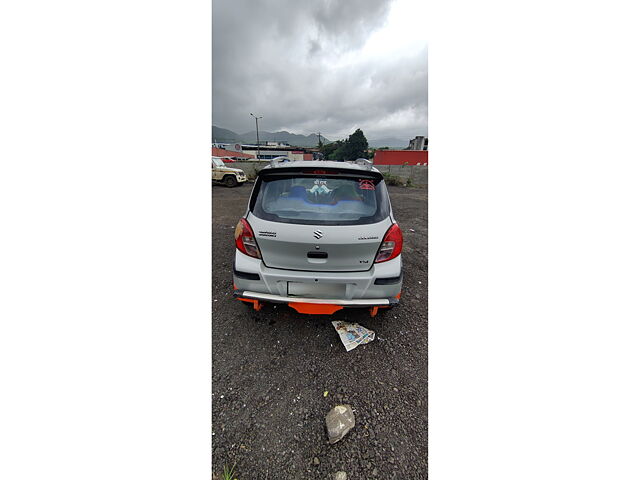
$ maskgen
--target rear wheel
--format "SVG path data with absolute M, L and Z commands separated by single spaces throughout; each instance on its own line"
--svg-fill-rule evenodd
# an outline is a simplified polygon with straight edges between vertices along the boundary
M 233 176 L 226 176 L 223 181 L 226 186 L 230 188 L 235 187 L 238 183 L 235 177 Z

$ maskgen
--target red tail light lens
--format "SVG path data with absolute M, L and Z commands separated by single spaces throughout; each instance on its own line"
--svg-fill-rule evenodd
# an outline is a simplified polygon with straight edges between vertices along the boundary
M 235 235 L 235 242 L 236 246 L 242 253 L 255 258 L 262 258 L 252 230 L 247 221 L 243 218 L 241 218 L 236 227 L 234 237 Z
M 402 252 L 403 240 L 402 232 L 398 225 L 394 223 L 388 230 L 378 251 L 375 261 L 375 263 L 379 263 L 387 261 L 397 257 Z

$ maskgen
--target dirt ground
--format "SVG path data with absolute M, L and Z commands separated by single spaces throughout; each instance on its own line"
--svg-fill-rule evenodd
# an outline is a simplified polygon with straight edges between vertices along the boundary
M 245 211 L 252 184 L 235 188 L 213 186 L 213 305 L 212 440 L 214 473 L 221 473 L 224 466 L 234 466 L 237 480 L 286 479 L 331 479 L 335 471 L 344 470 L 350 479 L 425 479 L 427 474 L 427 190 L 422 188 L 389 187 L 394 214 L 404 234 L 404 287 L 399 305 L 371 318 L 367 310 L 343 309 L 332 315 L 302 315 L 285 305 L 266 305 L 259 313 L 232 297 L 233 232 L 237 221 Z M 347 402 L 353 409 L 357 425 L 339 442 L 329 446 L 324 426 L 325 416 L 332 407 Z M 331 324 L 331 320 L 346 320 L 359 323 L 377 333 L 374 341 L 347 352 Z

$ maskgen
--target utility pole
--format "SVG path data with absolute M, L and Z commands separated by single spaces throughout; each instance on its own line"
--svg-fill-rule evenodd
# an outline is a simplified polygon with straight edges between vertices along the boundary
M 256 126 L 257 149 L 257 159 L 260 160 L 260 151 L 259 144 L 260 146 L 259 139 L 258 120 L 263 118 L 263 116 L 257 116 L 252 113 L 249 114 L 255 118 Z

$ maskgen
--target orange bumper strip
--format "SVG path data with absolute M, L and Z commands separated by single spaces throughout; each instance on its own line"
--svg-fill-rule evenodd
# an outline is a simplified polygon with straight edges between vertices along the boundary
M 253 305 L 254 310 L 258 311 L 265 305 L 259 301 L 255 299 L 252 299 L 238 298 L 238 300 L 249 303 L 252 303 Z
M 332 314 L 339 310 L 343 309 L 343 307 L 339 305 L 325 304 L 301 303 L 295 302 L 291 302 L 287 304 L 299 313 L 308 314 Z

